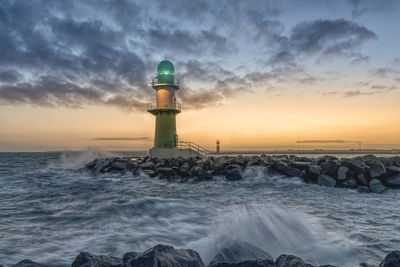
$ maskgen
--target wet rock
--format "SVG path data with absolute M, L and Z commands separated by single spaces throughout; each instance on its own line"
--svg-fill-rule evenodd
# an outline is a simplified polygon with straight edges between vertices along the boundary
M 323 156 L 318 158 L 318 164 L 322 164 L 320 163 L 330 160 L 334 161 L 339 159 L 338 158 L 334 156 L 326 155 Z
M 96 255 L 89 253 L 85 252 L 81 252 L 75 259 L 73 263 L 72 262 L 72 267 L 122 267 L 122 260 L 118 258 L 114 257 L 110 257 L 101 255 Z
M 196 251 L 189 249 L 176 249 L 171 246 L 162 245 L 158 245 L 154 247 L 132 257 L 130 259 L 124 267 L 184 267 L 200 267 L 204 265 L 199 255 Z
M 279 163 L 275 164 L 275 169 L 279 171 L 281 173 L 287 176 L 294 177 L 301 177 L 303 173 L 302 172 L 302 171 L 296 168 L 291 167 L 286 164 L 287 163 L 281 162 L 277 162 Z
M 347 176 L 347 174 L 349 170 L 348 168 L 344 166 L 340 166 L 337 171 L 337 179 L 341 181 L 346 180 Z
M 140 165 L 140 167 L 143 171 L 144 170 L 149 170 L 147 169 L 153 170 L 154 168 L 154 163 L 151 161 L 143 163 Z
M 342 165 L 348 167 L 353 173 L 357 175 L 360 174 L 366 174 L 368 170 L 368 166 L 362 161 L 358 159 L 343 159 L 341 162 Z
M 202 177 L 204 174 L 204 169 L 202 167 L 198 166 L 193 166 L 189 171 L 188 173 L 190 177 Z
M 13 267 L 51 267 L 50 265 L 46 265 L 35 262 L 28 259 L 24 259 L 26 260 L 23 260 L 14 265 L 11 266 Z
M 358 183 L 358 184 L 363 185 L 367 185 L 369 184 L 368 180 L 365 175 L 361 173 L 362 174 L 358 174 L 356 179 Z
M 375 156 L 371 154 L 367 155 L 363 156 L 357 158 L 362 161 L 368 165 L 369 165 L 369 166 L 374 164 L 381 163 L 380 159 Z
M 289 166 L 295 168 L 302 170 L 304 170 L 308 169 L 308 168 L 311 164 L 311 162 L 306 162 L 294 161 L 289 163 Z
M 225 168 L 225 170 L 231 170 L 236 168 L 240 169 L 243 167 L 241 165 L 237 164 L 229 164 L 231 165 L 227 165 Z
M 396 176 L 390 177 L 385 179 L 384 182 L 385 185 L 389 187 L 396 188 L 400 188 L 400 175 L 398 175 Z
M 143 173 L 147 175 L 151 178 L 155 177 L 156 175 L 155 171 L 151 169 L 146 169 L 142 171 L 144 172 Z
M 225 176 L 227 180 L 232 181 L 234 181 L 242 179 L 241 171 L 240 168 L 235 168 L 233 169 L 232 169 L 228 171 L 227 172 Z
M 178 173 L 183 176 L 187 176 L 188 174 L 189 169 L 190 171 L 190 165 L 186 160 L 181 166 Z
M 386 169 L 388 176 L 394 176 L 400 174 L 400 167 L 394 166 L 387 166 Z
M 242 262 L 242 261 L 262 259 L 267 259 L 273 261 L 273 259 L 268 253 L 253 245 L 247 242 L 235 242 L 224 248 L 222 248 L 210 263 L 211 265 L 224 262 L 227 263 Z
M 338 161 L 334 160 L 328 160 L 321 163 L 320 166 L 322 168 L 323 172 L 324 173 L 330 176 L 335 177 L 337 176 L 337 171 L 340 165 L 339 165 Z
M 378 178 L 378 179 L 387 176 L 386 170 L 384 166 L 381 162 L 378 162 L 371 165 L 370 164 L 369 172 L 371 179 Z
M 322 169 L 320 166 L 313 164 L 309 166 L 305 173 L 305 176 L 303 176 L 307 179 L 305 180 L 316 181 L 318 177 L 321 173 Z
M 173 168 L 169 167 L 158 167 L 160 168 L 156 169 L 156 175 L 160 175 L 160 178 L 167 178 L 172 176 L 175 175 L 175 172 Z
M 380 180 L 376 179 L 371 179 L 371 181 L 369 183 L 369 187 L 371 191 L 371 192 L 376 193 L 382 193 L 386 188 L 381 182 Z
M 213 265 L 208 266 L 210 267 L 253 267 L 274 267 L 276 266 L 274 262 L 268 259 L 263 259 L 265 260 L 250 260 L 241 262 L 233 263 L 220 263 Z
M 112 164 L 109 169 L 108 171 L 123 171 L 127 169 L 128 165 L 128 163 L 127 162 L 117 161 L 113 163 Z
M 123 260 L 122 258 L 123 264 L 123 266 L 132 266 L 133 263 L 132 263 L 136 256 L 137 256 L 141 253 L 133 252 L 128 252 L 123 255 Z
M 380 267 L 399 267 L 400 265 L 400 251 L 398 250 L 397 250 L 389 253 L 384 259 L 379 266 Z
M 350 178 L 350 179 L 343 182 L 342 186 L 346 188 L 352 188 L 352 189 L 357 187 L 357 182 L 354 178 Z
M 296 256 L 291 255 L 287 255 L 283 254 L 278 257 L 275 262 L 276 266 L 277 267 L 315 267 L 315 266 L 311 264 L 306 262 L 300 258 Z
M 358 186 L 357 189 L 358 192 L 361 193 L 367 193 L 371 192 L 369 187 L 367 186 Z
M 336 183 L 336 180 L 330 176 L 329 176 L 325 174 L 321 174 L 318 176 L 317 183 L 319 185 L 331 187 L 335 187 Z

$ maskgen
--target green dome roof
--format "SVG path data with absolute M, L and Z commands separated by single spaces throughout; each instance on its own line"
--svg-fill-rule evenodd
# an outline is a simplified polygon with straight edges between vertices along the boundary
M 158 83 L 174 84 L 175 72 L 174 65 L 169 61 L 167 60 L 163 60 L 158 64 L 157 71 Z

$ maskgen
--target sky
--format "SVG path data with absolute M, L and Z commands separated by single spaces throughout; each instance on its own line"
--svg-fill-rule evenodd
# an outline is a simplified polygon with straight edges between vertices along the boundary
M 144 150 L 153 146 L 155 117 L 145 111 L 147 103 L 155 103 L 155 91 L 147 84 L 156 74 L 157 64 L 165 58 L 173 62 L 181 87 L 177 93 L 177 101 L 183 110 L 177 117 L 178 139 L 195 142 L 210 149 L 214 149 L 216 139 L 221 140 L 221 150 L 303 149 L 338 148 L 342 149 L 363 148 L 400 148 L 400 36 L 399 32 L 400 0 L 288 0 L 238 1 L 234 0 L 204 1 L 172 0 L 165 1 L 89 0 L 84 1 L 16 0 L 0 0 L 0 151 L 34 151 L 102 149 L 107 150 Z

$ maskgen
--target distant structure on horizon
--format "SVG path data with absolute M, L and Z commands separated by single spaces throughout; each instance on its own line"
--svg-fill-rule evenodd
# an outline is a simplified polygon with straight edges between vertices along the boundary
M 180 106 L 176 104 L 175 92 L 179 89 L 179 83 L 175 76 L 175 69 L 173 64 L 167 60 L 163 60 L 158 64 L 157 71 L 157 76 L 152 79 L 151 86 L 156 92 L 156 105 L 149 104 L 147 110 L 150 113 L 156 117 L 154 147 L 150 149 L 150 156 L 154 158 L 173 158 L 182 157 L 186 158 L 194 156 L 198 156 L 205 157 L 207 153 L 205 149 L 192 142 L 179 141 L 176 128 L 176 115 L 181 112 Z

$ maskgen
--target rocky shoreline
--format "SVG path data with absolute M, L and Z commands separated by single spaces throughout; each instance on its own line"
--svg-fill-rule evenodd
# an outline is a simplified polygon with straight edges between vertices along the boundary
M 356 189 L 360 192 L 366 192 L 381 193 L 388 188 L 400 188 L 400 156 L 388 157 L 377 157 L 373 155 L 368 155 L 352 158 L 339 158 L 332 156 L 324 156 L 316 158 L 302 157 L 291 155 L 272 156 L 268 155 L 254 156 L 240 156 L 228 156 L 201 158 L 195 158 L 159 159 L 147 157 L 139 158 L 121 157 L 97 159 L 89 163 L 81 170 L 96 175 L 107 173 L 125 174 L 130 172 L 134 175 L 144 174 L 151 178 L 165 179 L 169 182 L 194 183 L 213 180 L 217 176 L 223 176 L 226 180 L 233 181 L 244 179 L 243 174 L 246 168 L 261 167 L 266 175 L 274 175 L 279 174 L 285 177 L 300 177 L 307 183 L 317 184 L 323 186 L 349 188 Z
M 71 266 L 74 267 L 201 267 L 206 266 L 199 255 L 196 251 L 189 249 L 177 249 L 171 246 L 163 245 L 158 245 L 143 252 L 129 252 L 124 254 L 122 258 L 113 257 L 101 255 L 96 255 L 86 252 L 82 252 L 76 257 Z M 274 260 L 268 253 L 247 242 L 233 242 L 219 251 L 211 262 L 207 266 L 212 267 L 318 267 L 338 267 L 338 265 L 319 265 L 304 260 L 296 256 L 283 254 L 278 257 Z M 389 253 L 380 263 L 379 267 L 396 267 L 400 266 L 400 251 L 396 250 Z M 14 267 L 54 267 L 58 265 L 49 265 L 38 263 L 27 259 L 11 266 Z M 379 266 L 372 263 L 361 263 L 357 266 L 364 267 L 372 267 Z

